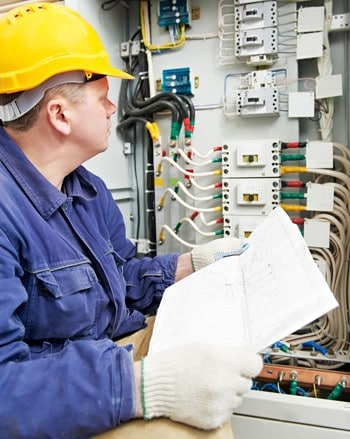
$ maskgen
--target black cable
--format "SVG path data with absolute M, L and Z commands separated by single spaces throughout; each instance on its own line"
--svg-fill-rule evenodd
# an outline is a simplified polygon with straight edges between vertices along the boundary
M 194 123 L 195 121 L 195 108 L 192 100 L 189 96 L 185 95 L 179 95 L 181 99 L 185 102 L 187 106 L 189 111 L 189 115 L 190 121 Z
M 160 112 L 164 110 L 170 110 L 172 115 L 172 121 L 177 123 L 180 119 L 177 107 L 172 103 L 168 101 L 160 101 L 159 103 L 157 102 L 140 109 L 131 106 L 129 102 L 125 102 L 124 108 L 125 114 L 129 116 L 153 116 L 154 113 Z
M 187 108 L 180 96 L 172 93 L 166 92 L 162 92 L 152 97 L 145 101 L 137 100 L 132 96 L 132 103 L 135 107 L 142 108 L 147 108 L 154 104 L 162 102 L 160 103 L 164 104 L 166 102 L 176 106 L 178 112 L 180 116 L 180 120 L 182 120 L 188 116 Z
M 136 136 L 136 127 L 138 123 L 143 123 L 144 126 L 149 120 L 153 122 L 154 114 L 169 110 L 171 114 L 172 123 L 177 123 L 180 128 L 187 117 L 192 123 L 194 122 L 195 112 L 193 104 L 190 98 L 167 92 L 158 93 L 156 96 L 150 97 L 149 83 L 148 78 L 148 61 L 144 50 L 141 45 L 141 49 L 137 58 L 130 58 L 127 64 L 127 71 L 138 78 L 136 81 L 123 80 L 120 89 L 118 111 L 118 130 L 128 137 L 129 130 L 133 127 L 134 136 Z M 153 143 L 149 135 L 144 145 L 147 149 L 147 155 L 145 188 L 147 237 L 150 244 L 150 248 L 149 256 L 156 256 L 156 220 L 154 179 Z M 136 200 L 138 221 L 136 227 L 136 239 L 139 239 L 140 227 L 140 205 L 136 159 L 136 149 L 135 147 L 134 158 L 134 170 L 137 188 Z M 140 31 L 138 30 L 132 36 L 133 41 Z
M 148 99 L 150 96 L 150 91 L 148 77 L 148 61 L 145 50 L 143 46 L 139 53 L 138 60 L 139 67 L 139 71 L 142 75 L 142 79 L 143 79 L 140 90 L 141 93 L 140 98 L 143 99 Z
M 126 130 L 132 127 L 135 123 L 139 122 L 145 124 L 150 121 L 150 120 L 144 117 L 136 116 L 131 116 L 120 122 L 117 127 L 118 130 Z
M 137 215 L 136 224 L 136 232 L 135 237 L 137 241 L 139 240 L 140 236 L 139 237 L 140 231 L 140 202 L 139 187 L 138 176 L 137 167 L 136 152 L 137 148 L 134 148 L 133 160 L 133 164 L 135 180 L 136 203 L 136 217 Z M 133 129 L 133 137 L 134 141 L 133 143 L 135 146 L 136 130 L 136 124 L 134 124 Z
M 138 28 L 131 37 L 130 40 L 130 41 L 134 41 L 136 37 L 136 36 L 141 34 L 141 30 L 142 29 Z

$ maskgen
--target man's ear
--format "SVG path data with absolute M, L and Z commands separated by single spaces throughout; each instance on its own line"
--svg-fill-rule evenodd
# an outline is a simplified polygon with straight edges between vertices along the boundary
M 46 107 L 46 111 L 48 120 L 53 127 L 62 134 L 66 135 L 70 134 L 71 129 L 69 117 L 68 116 L 69 114 L 67 102 L 64 98 L 57 98 L 56 99 L 52 99 L 47 102 Z

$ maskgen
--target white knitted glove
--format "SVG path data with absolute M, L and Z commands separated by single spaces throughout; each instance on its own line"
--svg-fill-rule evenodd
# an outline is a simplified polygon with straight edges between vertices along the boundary
M 206 430 L 217 428 L 229 419 L 235 408 L 241 403 L 243 394 L 251 388 L 251 379 L 259 373 L 262 367 L 262 360 L 260 356 L 244 349 L 223 348 L 204 345 L 190 345 L 168 352 L 150 354 L 141 361 L 141 393 L 143 416 L 146 420 L 156 417 L 164 416 L 176 421 L 191 425 Z
M 212 241 L 206 244 L 201 245 L 192 249 L 191 254 L 192 262 L 194 270 L 196 271 L 224 257 L 228 256 L 232 256 L 241 254 L 248 246 L 247 242 L 241 239 L 237 238 L 221 238 Z

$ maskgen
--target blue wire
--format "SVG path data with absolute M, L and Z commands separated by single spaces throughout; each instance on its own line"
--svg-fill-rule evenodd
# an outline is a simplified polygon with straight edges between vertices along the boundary
M 270 383 L 266 383 L 268 384 L 263 385 L 260 390 L 262 391 L 271 390 L 272 392 L 279 393 L 283 393 L 284 395 L 285 391 L 282 389 L 278 388 L 278 386 L 274 384 Z
M 306 391 L 302 388 L 301 387 L 297 387 L 297 394 L 299 394 L 299 396 L 304 396 L 306 397 L 307 395 Z
M 313 341 L 310 341 L 302 343 L 302 347 L 309 348 L 313 348 L 317 351 L 325 355 L 328 353 L 328 349 L 324 347 Z
M 252 383 L 251 391 L 252 390 L 260 390 L 259 388 L 259 384 L 258 382 L 254 380 Z

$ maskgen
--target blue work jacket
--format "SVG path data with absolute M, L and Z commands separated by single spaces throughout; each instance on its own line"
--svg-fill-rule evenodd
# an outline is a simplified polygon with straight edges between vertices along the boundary
M 135 410 L 135 389 L 131 347 L 118 347 L 112 340 L 145 327 L 144 314 L 156 310 L 166 287 L 173 283 L 178 255 L 159 256 L 152 258 L 136 259 L 134 245 L 125 237 L 125 226 L 119 209 L 102 180 L 82 167 L 67 176 L 64 183 L 65 193 L 59 191 L 43 177 L 4 130 L 0 128 L 0 439 L 27 438 L 39 439 L 50 438 L 84 439 L 113 427 L 133 417 Z

